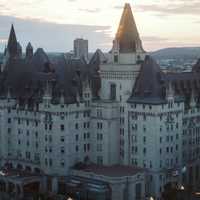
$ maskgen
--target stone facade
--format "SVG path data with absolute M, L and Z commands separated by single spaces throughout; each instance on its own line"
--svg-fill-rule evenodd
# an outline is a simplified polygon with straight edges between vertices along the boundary
M 112 166 L 118 164 L 128 166 L 135 166 L 147 169 L 146 174 L 146 179 L 141 181 L 145 187 L 143 196 L 152 196 L 159 200 L 165 185 L 169 183 L 178 184 L 191 184 L 196 185 L 199 181 L 199 132 L 199 94 L 200 84 L 199 64 L 197 63 L 192 72 L 175 74 L 165 74 L 151 57 L 147 56 L 143 48 L 131 10 L 130 5 L 126 4 L 119 28 L 110 53 L 107 60 L 101 61 L 98 50 L 88 64 L 77 60 L 50 60 L 42 49 L 38 49 L 34 55 L 31 43 L 27 47 L 27 53 L 24 61 L 17 52 L 17 42 L 13 26 L 0 78 L 0 156 L 1 166 L 9 166 L 20 169 L 28 169 L 33 172 L 39 171 L 52 180 L 52 192 L 58 192 L 58 180 L 63 177 L 76 173 L 70 169 L 78 163 L 95 163 L 101 166 Z M 94 179 L 101 179 L 112 184 L 114 195 L 123 199 L 121 194 L 122 190 L 116 187 L 123 187 L 126 178 L 133 180 L 136 175 L 128 177 L 113 181 L 108 175 L 103 179 L 94 174 Z M 86 176 L 80 172 L 75 171 L 80 176 Z M 135 195 L 127 193 L 130 199 Z M 130 183 L 128 191 L 133 189 Z M 121 185 L 114 184 L 121 181 Z

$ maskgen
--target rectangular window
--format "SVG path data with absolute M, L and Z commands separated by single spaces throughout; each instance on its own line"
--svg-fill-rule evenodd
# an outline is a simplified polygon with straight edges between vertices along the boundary
M 63 131 L 64 131 L 64 128 L 65 130 L 63 123 L 60 127 L 60 130 Z
M 114 63 L 118 63 L 118 55 L 114 55 Z

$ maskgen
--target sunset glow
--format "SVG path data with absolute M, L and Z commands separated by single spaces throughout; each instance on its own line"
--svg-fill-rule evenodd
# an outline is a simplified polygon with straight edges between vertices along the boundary
M 82 25 L 99 26 L 94 32 L 92 36 L 83 32 L 78 34 L 82 37 L 93 37 L 97 39 L 95 34 L 102 34 L 101 40 L 96 47 L 105 50 L 109 50 L 117 28 L 122 11 L 123 6 L 125 2 L 131 3 L 134 15 L 138 28 L 141 37 L 146 50 L 153 50 L 165 47 L 176 46 L 196 46 L 200 45 L 200 38 L 199 34 L 200 30 L 200 18 L 199 14 L 200 8 L 200 2 L 196 0 L 168 0 L 164 1 L 158 0 L 125 0 L 100 0 L 102 1 L 94 0 L 61 0 L 57 1 L 53 0 L 14 0 L 10 1 L 4 0 L 0 0 L 0 20 L 4 15 L 4 18 L 11 16 L 19 20 L 32 21 L 42 23 L 50 22 L 50 23 L 66 25 Z M 0 40 L 5 40 L 5 36 L 2 36 L 1 29 L 8 30 L 12 22 L 10 19 L 10 23 L 3 25 L 6 27 L 0 28 Z M 18 34 L 20 38 L 22 34 L 28 35 L 28 30 L 20 30 L 21 28 L 16 24 L 17 35 Z M 71 49 L 67 46 L 65 47 L 55 47 L 55 50 Z M 91 45 L 91 50 L 94 50 L 95 46 Z

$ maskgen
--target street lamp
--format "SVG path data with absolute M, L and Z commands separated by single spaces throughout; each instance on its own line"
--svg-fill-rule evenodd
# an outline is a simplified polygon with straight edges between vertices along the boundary
M 149 200 L 154 200 L 153 196 L 152 198 L 151 196 Z
M 183 185 L 180 187 L 180 190 L 184 190 L 185 189 Z

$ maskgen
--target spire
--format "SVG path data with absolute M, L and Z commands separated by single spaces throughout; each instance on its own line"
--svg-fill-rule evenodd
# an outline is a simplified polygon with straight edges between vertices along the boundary
M 116 40 L 118 41 L 120 52 L 123 53 L 136 52 L 137 49 L 143 50 L 141 42 L 135 21 L 133 15 L 130 4 L 126 3 L 124 8 L 122 16 L 120 22 L 118 30 L 116 36 Z
M 170 81 L 168 85 L 166 97 L 169 102 L 174 101 L 174 91 L 172 85 L 172 84 Z
M 33 48 L 30 42 L 29 42 L 26 48 L 26 57 L 27 59 L 31 59 L 33 56 Z
M 195 107 L 196 106 L 195 93 L 194 89 L 192 89 L 190 99 L 190 107 Z
M 7 45 L 9 56 L 13 57 L 17 56 L 18 45 L 16 36 L 13 24 L 12 24 L 9 37 L 8 41 L 8 45 Z
M 45 106 L 49 106 L 51 102 L 52 98 L 52 90 L 51 85 L 49 81 L 46 81 L 45 90 L 44 91 L 43 100 L 45 104 Z

